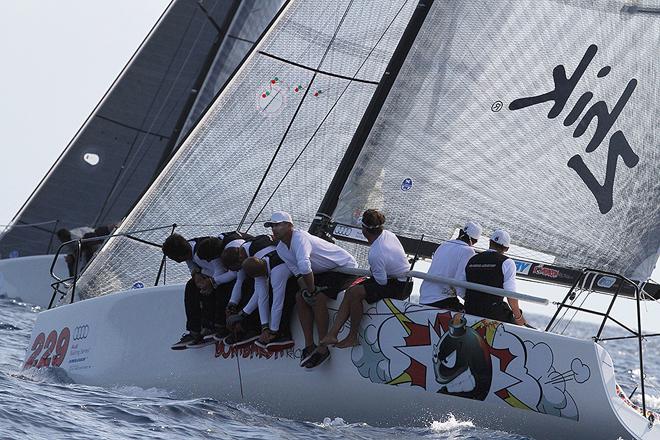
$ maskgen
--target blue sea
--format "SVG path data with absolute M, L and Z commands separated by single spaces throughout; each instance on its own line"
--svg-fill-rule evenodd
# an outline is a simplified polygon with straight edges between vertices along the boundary
M 414 427 L 375 427 L 362 423 L 347 423 L 338 417 L 312 421 L 289 420 L 262 413 L 246 404 L 228 403 L 202 397 L 191 400 L 181 400 L 162 389 L 142 389 L 134 387 L 104 388 L 68 383 L 51 370 L 28 376 L 22 375 L 21 368 L 33 324 L 40 309 L 11 299 L 0 297 L 0 439 L 174 439 L 193 438 L 270 439 L 338 439 L 342 438 L 367 439 L 524 439 L 529 437 L 479 427 L 478 420 L 459 420 L 449 413 L 427 424 Z M 628 393 L 640 379 L 636 340 L 607 342 L 606 346 L 615 361 L 618 381 Z M 647 405 L 656 411 L 660 410 L 660 388 L 653 385 L 660 383 L 659 340 L 650 338 L 645 345 L 646 355 Z M 574 322 L 568 332 L 574 336 L 587 338 L 595 334 L 597 326 L 593 324 Z M 528 320 L 535 326 L 543 326 L 549 318 L 529 315 Z M 638 391 L 633 397 L 633 401 L 640 403 L 640 396 Z

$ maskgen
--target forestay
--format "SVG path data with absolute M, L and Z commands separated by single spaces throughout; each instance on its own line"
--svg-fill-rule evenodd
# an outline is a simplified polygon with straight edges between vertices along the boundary
M 564 0 L 463 2 L 436 0 L 376 121 L 341 195 L 333 219 L 342 224 L 358 225 L 358 216 L 367 208 L 380 208 L 387 214 L 388 228 L 403 236 L 446 239 L 467 220 L 480 221 L 488 232 L 500 227 L 508 229 L 514 244 L 557 256 L 555 264 L 571 267 L 594 267 L 643 280 L 649 276 L 657 260 L 660 243 L 660 192 L 659 167 L 660 73 L 660 1 L 649 2 L 587 1 Z
M 257 222 L 249 231 L 261 232 L 260 221 L 276 209 L 289 211 L 302 229 L 308 226 L 360 119 L 381 77 L 417 2 L 408 0 L 322 2 L 304 0 L 289 3 L 186 140 L 177 153 L 121 226 L 122 232 L 175 223 L 216 225 L 211 227 L 192 226 L 176 229 L 188 237 L 238 228 L 243 218 L 242 230 Z M 113 239 L 107 244 L 82 277 L 77 288 L 83 298 L 100 295 L 131 287 L 134 282 L 153 283 L 162 255 L 160 249 L 125 239 Z M 185 279 L 182 265 L 168 267 L 167 282 Z M 140 236 L 159 244 L 169 234 L 169 230 L 161 230 Z M 254 203 L 247 209 L 254 193 Z

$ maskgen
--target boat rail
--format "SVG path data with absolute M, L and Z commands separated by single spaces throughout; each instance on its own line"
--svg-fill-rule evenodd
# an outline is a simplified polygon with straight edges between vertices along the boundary
M 594 342 L 637 338 L 638 346 L 640 377 L 639 387 L 641 394 L 641 414 L 648 418 L 652 424 L 656 417 L 653 412 L 646 410 L 644 361 L 643 357 L 643 339 L 650 337 L 660 336 L 660 333 L 653 333 L 643 334 L 642 330 L 641 313 L 642 290 L 637 283 L 621 275 L 596 269 L 585 268 L 579 278 L 575 281 L 562 301 L 558 305 L 557 309 L 544 331 L 556 331 L 565 318 L 569 310 L 575 312 L 568 320 L 562 332 L 568 327 L 578 312 L 582 312 L 602 317 L 597 333 L 593 338 Z M 635 291 L 637 330 L 633 329 L 611 316 L 612 309 L 625 284 Z M 605 312 L 598 311 L 583 306 L 589 294 L 595 290 L 595 281 L 602 276 L 611 277 L 619 281 Z M 601 337 L 606 324 L 608 320 L 613 322 L 631 335 L 606 338 Z M 584 291 L 586 296 L 579 305 L 573 305 Z M 634 388 L 628 399 L 632 398 L 638 387 Z M 564 309 L 563 316 L 559 316 Z

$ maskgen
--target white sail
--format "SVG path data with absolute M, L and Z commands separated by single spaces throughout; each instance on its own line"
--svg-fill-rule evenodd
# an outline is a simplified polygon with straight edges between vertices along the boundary
M 660 80 L 660 2 L 643 2 L 647 8 L 633 8 L 623 1 L 542 1 L 528 2 L 498 0 L 486 2 L 435 1 L 344 188 L 334 218 L 339 222 L 354 226 L 364 208 L 381 208 L 386 213 L 389 227 L 403 236 L 449 238 L 456 227 L 473 218 L 489 229 L 506 228 L 517 245 L 556 256 L 556 264 L 571 267 L 594 267 L 645 280 L 657 261 L 660 244 L 660 143 Z
M 186 236 L 235 229 L 245 215 L 245 228 L 263 211 L 267 213 L 276 208 L 289 211 L 302 226 L 312 219 L 338 164 L 417 3 L 409 0 L 386 1 L 345 1 L 329 2 L 303 1 L 289 4 L 205 115 L 170 163 L 121 226 L 120 231 L 128 231 L 175 223 L 221 225 L 207 228 L 195 227 L 176 229 Z M 96 296 L 130 287 L 134 282 L 153 283 L 162 255 L 160 249 L 124 239 L 110 241 L 81 278 L 78 289 L 82 297 Z M 168 234 L 169 230 L 160 230 L 140 237 L 160 244 Z M 245 211 L 264 174 L 265 180 L 250 210 Z M 168 271 L 168 280 L 183 279 L 184 272 Z

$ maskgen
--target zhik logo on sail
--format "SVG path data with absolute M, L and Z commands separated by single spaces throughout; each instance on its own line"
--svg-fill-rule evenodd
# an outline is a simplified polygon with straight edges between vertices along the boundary
M 569 159 L 567 165 L 576 172 L 596 199 L 600 211 L 603 215 L 610 211 L 613 205 L 613 190 L 618 158 L 622 158 L 624 164 L 629 168 L 635 167 L 639 161 L 638 155 L 634 152 L 622 131 L 618 130 L 609 137 L 608 153 L 604 183 L 600 184 L 586 165 L 581 155 L 577 153 Z M 538 95 L 516 99 L 509 104 L 509 110 L 517 110 L 549 101 L 555 101 L 548 114 L 548 119 L 553 119 L 560 115 L 569 99 L 597 52 L 598 47 L 592 43 L 587 49 L 579 64 L 571 76 L 567 76 L 565 67 L 560 64 L 553 69 L 554 90 Z M 590 153 L 597 149 L 608 134 L 630 98 L 637 85 L 637 80 L 633 78 L 628 83 L 614 107 L 609 111 L 607 103 L 601 100 L 592 105 L 584 114 L 574 129 L 573 137 L 577 138 L 583 135 L 592 121 L 596 118 L 596 128 L 593 136 L 586 146 L 586 153 Z M 590 90 L 581 95 L 572 110 L 565 117 L 563 125 L 567 127 L 575 124 L 594 95 Z M 595 74 L 599 78 L 604 78 L 611 72 L 611 66 L 604 66 Z

